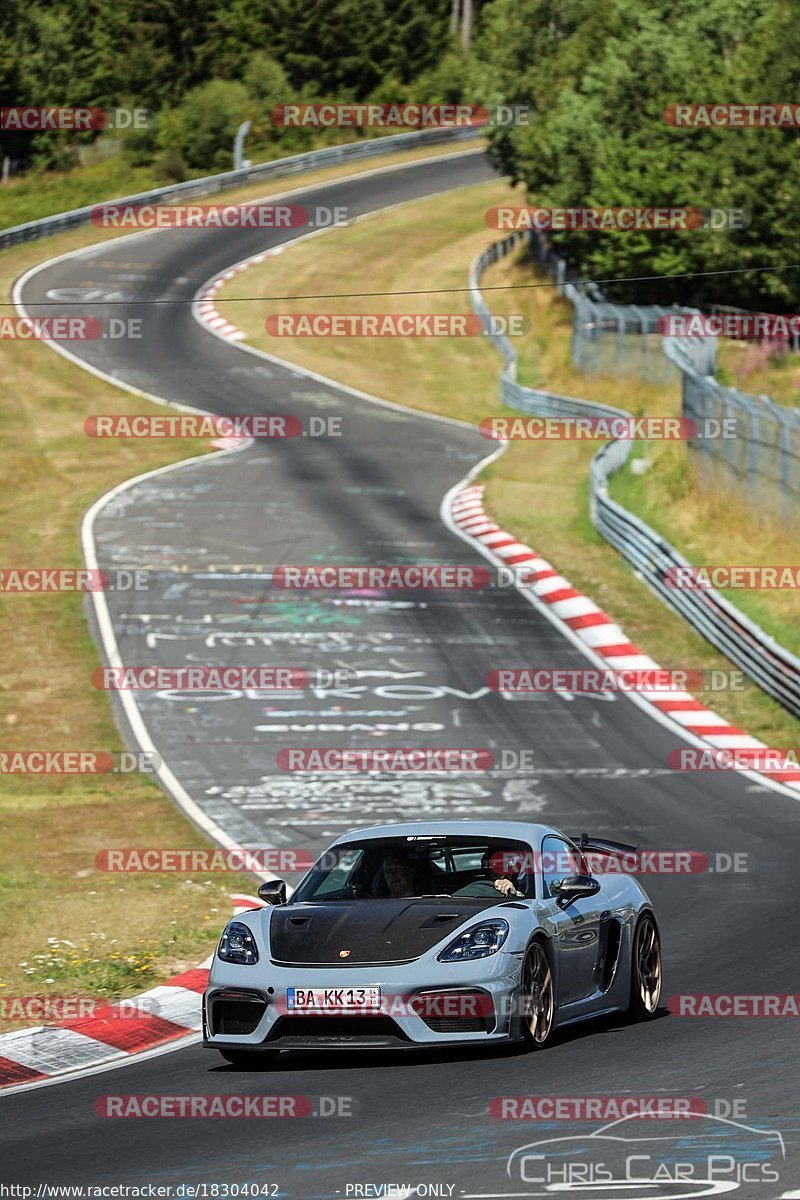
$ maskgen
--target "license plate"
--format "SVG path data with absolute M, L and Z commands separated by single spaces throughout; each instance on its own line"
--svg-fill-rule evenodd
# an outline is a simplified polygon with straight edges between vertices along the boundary
M 357 1009 L 380 1010 L 381 1002 L 381 988 L 376 986 L 363 987 L 321 988 L 306 988 L 292 987 L 287 989 L 287 1007 L 293 1011 L 313 1009 L 322 1010 L 340 1010 Z

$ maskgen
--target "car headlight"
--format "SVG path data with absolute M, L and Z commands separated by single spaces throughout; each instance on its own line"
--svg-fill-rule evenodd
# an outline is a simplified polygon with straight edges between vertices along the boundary
M 470 960 L 487 957 L 497 952 L 506 940 L 509 932 L 509 923 L 503 919 L 492 919 L 480 923 L 463 932 L 439 954 L 438 961 L 447 962 Z
M 242 965 L 249 965 L 257 963 L 259 959 L 257 947 L 251 930 L 243 923 L 234 921 L 229 924 L 224 931 L 220 940 L 217 952 L 220 959 L 226 962 Z

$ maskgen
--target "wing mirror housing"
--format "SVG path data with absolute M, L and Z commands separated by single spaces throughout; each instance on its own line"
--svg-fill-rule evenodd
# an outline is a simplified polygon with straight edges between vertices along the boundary
M 600 891 L 601 885 L 597 879 L 588 875 L 574 875 L 566 877 L 554 886 L 553 893 L 559 906 L 564 908 L 576 900 L 596 895 Z
M 285 881 L 278 879 L 263 882 L 258 888 L 257 896 L 268 905 L 278 905 L 285 904 L 287 899 L 287 887 Z

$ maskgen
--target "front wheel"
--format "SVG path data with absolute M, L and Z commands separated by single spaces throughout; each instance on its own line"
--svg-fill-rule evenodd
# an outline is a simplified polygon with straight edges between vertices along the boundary
M 522 971 L 521 999 L 522 1003 L 522 1034 L 524 1043 L 531 1049 L 542 1049 L 549 1040 L 554 1026 L 555 1008 L 553 978 L 549 961 L 542 942 L 537 940 L 531 943 L 526 953 Z
M 227 1062 L 240 1069 L 257 1070 L 273 1065 L 278 1057 L 279 1051 L 275 1050 L 253 1051 L 220 1049 L 219 1053 Z
M 659 932 L 654 917 L 646 912 L 638 922 L 634 933 L 631 963 L 631 981 L 628 1014 L 629 1018 L 635 1021 L 651 1019 L 656 1015 L 662 988 L 662 964 Z

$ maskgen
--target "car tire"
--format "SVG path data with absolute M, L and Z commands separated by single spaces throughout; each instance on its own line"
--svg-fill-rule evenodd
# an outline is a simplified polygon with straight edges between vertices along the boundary
M 522 1007 L 521 1020 L 521 1032 L 524 1046 L 531 1050 L 542 1050 L 550 1041 L 555 1025 L 555 997 L 552 967 L 543 941 L 537 937 L 528 945 L 522 967 L 520 997 Z
M 222 1050 L 218 1051 L 224 1059 L 233 1066 L 241 1069 L 256 1070 L 262 1069 L 274 1064 L 278 1058 L 279 1050 L 252 1051 L 244 1050 Z
M 656 1016 L 662 991 L 663 975 L 659 930 L 653 914 L 645 911 L 638 920 L 634 931 L 631 958 L 631 976 L 629 1002 L 627 1016 L 632 1021 L 650 1020 Z

